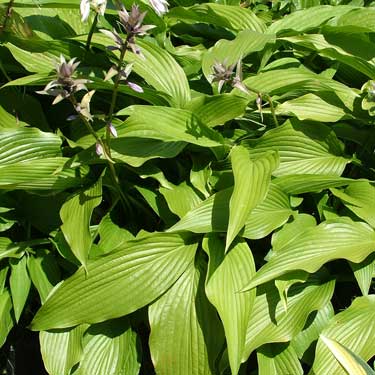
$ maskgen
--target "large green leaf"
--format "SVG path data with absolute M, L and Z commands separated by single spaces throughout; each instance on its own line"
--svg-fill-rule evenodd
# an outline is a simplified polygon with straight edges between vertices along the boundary
M 220 94 L 222 95 L 206 96 L 201 96 L 191 101 L 187 107 L 187 109 L 191 110 L 194 114 L 198 116 L 203 123 L 210 127 L 221 125 L 230 120 L 243 115 L 246 109 L 249 99 L 230 94 Z
M 277 375 L 284 374 L 303 375 L 303 369 L 299 361 L 296 353 L 293 347 L 289 346 L 286 347 L 279 344 L 269 344 L 263 346 L 257 350 L 257 355 L 259 371 L 259 375 Z
M 312 9 L 307 9 L 295 12 L 289 15 L 282 18 L 276 22 L 275 22 L 268 28 L 267 32 L 274 33 L 278 33 L 287 32 L 291 30 L 299 32 L 303 32 L 318 27 L 330 19 L 334 17 L 340 16 L 353 10 L 356 7 L 345 5 L 336 6 L 320 5 L 322 6 L 317 6 Z
M 348 218 L 343 218 L 340 220 L 324 222 L 317 226 L 312 226 L 291 235 L 284 245 L 279 247 L 272 255 L 267 263 L 257 272 L 255 276 L 244 289 L 247 290 L 278 277 L 288 272 L 295 270 L 304 270 L 311 273 L 316 271 L 324 264 L 332 260 L 342 258 L 350 260 L 357 263 L 361 261 L 374 251 L 375 247 L 375 233 L 373 229 L 366 224 L 361 222 L 354 222 Z
M 185 182 L 184 182 L 174 187 L 171 183 L 169 188 L 161 187 L 159 190 L 164 197 L 171 211 L 172 212 L 182 218 L 187 212 L 189 212 L 202 202 L 202 200 L 193 188 Z
M 375 253 L 373 253 L 362 262 L 360 263 L 354 263 L 350 262 L 350 265 L 353 271 L 355 277 L 362 293 L 362 295 L 368 295 L 372 282 L 372 281 L 375 276 Z
M 23 256 L 21 259 L 17 259 L 11 260 L 11 273 L 9 281 L 13 304 L 15 318 L 17 322 L 18 322 L 25 305 L 27 299 L 30 291 L 31 281 L 27 269 L 27 257 Z
M 82 357 L 77 371 L 77 375 L 84 375 L 89 374 L 93 375 L 114 374 L 138 375 L 140 366 L 136 345 L 137 335 L 131 329 L 125 318 L 118 320 L 114 320 L 92 326 L 88 330 L 84 339 L 85 344 Z
M 208 301 L 204 291 L 204 276 L 202 268 L 199 264 L 196 268 L 192 262 L 176 282 L 168 291 L 149 307 L 149 319 L 151 328 L 150 343 L 151 356 L 156 372 L 161 375 L 204 375 L 215 374 L 213 365 L 223 345 L 222 329 L 215 311 Z
M 257 289 L 257 295 L 247 330 L 246 347 L 243 360 L 246 360 L 252 351 L 264 344 L 276 342 L 288 342 L 302 330 L 309 315 L 313 311 L 323 308 L 330 300 L 333 293 L 335 281 L 324 281 L 325 274 L 315 274 L 306 283 L 293 285 L 289 290 L 287 310 L 286 310 L 277 290 L 271 283 L 266 284 Z
M 323 341 L 322 336 L 331 340 L 335 340 L 340 344 L 344 346 L 358 356 L 362 358 L 366 361 L 375 355 L 375 295 L 368 295 L 370 296 L 358 297 L 353 301 L 350 307 L 336 315 L 331 321 L 328 327 L 324 329 L 318 342 L 316 350 L 316 355 L 313 367 L 314 373 L 320 375 L 336 374 L 346 374 L 329 349 Z
M 42 132 L 35 128 L 20 128 L 16 129 L 3 129 L 0 134 L 0 166 L 36 159 L 47 158 L 51 158 L 61 156 L 61 152 L 60 148 L 61 144 L 61 139 L 56 134 L 50 133 Z
M 249 149 L 251 155 L 258 156 L 268 151 L 277 151 L 280 158 L 280 164 L 272 175 L 279 176 L 298 174 L 341 175 L 345 167 L 350 160 L 343 156 L 343 145 L 337 138 L 333 131 L 328 127 L 322 124 L 302 124 L 297 121 L 288 121 L 282 125 L 265 133 L 262 137 L 255 141 L 247 141 L 243 142 Z
M 282 190 L 271 182 L 266 198 L 252 210 L 246 219 L 244 230 L 241 234 L 244 238 L 256 239 L 264 237 L 285 223 L 293 212 L 290 206 L 289 197 Z M 197 233 L 224 232 L 227 230 L 229 214 L 229 203 L 232 192 L 232 188 L 228 188 L 213 195 L 201 203 L 195 208 L 189 212 L 177 223 L 167 231 L 173 232 L 176 231 L 191 231 Z
M 186 242 L 181 236 L 172 234 L 160 234 L 156 233 L 137 240 L 128 242 L 117 251 L 108 255 L 87 263 L 87 271 L 82 268 L 56 288 L 36 315 L 32 323 L 32 328 L 36 330 L 71 327 L 83 323 L 96 323 L 128 314 L 150 303 L 171 287 L 191 263 L 194 257 L 197 245 Z
M 342 190 L 335 189 L 331 189 L 331 192 L 336 196 L 341 199 L 345 206 L 355 213 L 358 217 L 364 220 L 373 227 L 375 227 L 375 187 L 368 182 L 362 182 L 352 183 L 346 189 Z
M 289 194 L 300 194 L 310 192 L 319 192 L 325 189 L 336 187 L 346 186 L 358 182 L 358 180 L 343 177 L 339 177 L 336 175 L 323 175 L 303 174 L 298 175 L 287 175 L 274 179 L 273 183 L 280 187 L 284 191 Z
M 268 153 L 254 160 L 251 160 L 248 150 L 241 146 L 237 146 L 232 149 L 231 156 L 231 160 L 234 177 L 234 188 L 229 205 L 229 215 L 228 228 L 226 242 L 226 252 L 233 240 L 246 223 L 246 220 L 250 213 L 257 205 L 263 201 L 267 193 L 271 179 L 272 172 L 277 168 L 279 160 L 277 153 L 273 152 Z
M 318 34 L 308 34 L 301 36 L 284 37 L 280 39 L 290 42 L 294 46 L 306 50 L 306 48 L 319 53 L 320 55 L 340 62 L 355 69 L 360 72 L 373 79 L 375 78 L 375 69 L 373 64 L 365 59 L 348 52 L 340 47 L 329 42 L 325 39 L 324 35 Z
M 357 26 L 364 31 L 365 28 L 369 31 L 375 31 L 374 23 L 375 21 L 375 12 L 372 8 L 366 7 L 360 7 L 349 12 L 339 17 L 335 20 L 334 24 L 338 26 Z
M 145 79 L 147 83 L 154 87 L 157 90 L 170 96 L 169 102 L 172 107 L 184 107 L 190 100 L 190 90 L 187 78 L 183 70 L 170 54 L 153 43 L 138 39 L 136 44 L 140 46 L 144 58 L 131 54 L 125 58 L 135 62 L 133 69 L 136 73 Z
M 0 328 L 0 348 L 3 346 L 9 333 L 13 326 L 15 322 L 14 323 L 11 295 L 7 289 L 0 292 L 0 317 L 1 321 Z
M 127 136 L 123 137 L 114 138 L 111 142 L 111 155 L 114 160 L 118 161 L 122 161 L 134 167 L 139 167 L 149 160 L 157 158 L 172 158 L 178 155 L 185 147 L 186 143 L 177 141 L 167 142 L 160 139 L 156 139 Z
M 221 40 L 216 43 L 215 46 L 208 50 L 203 57 L 202 66 L 203 72 L 208 80 L 211 81 L 211 76 L 213 72 L 212 67 L 215 62 L 230 64 L 237 63 L 237 61 L 245 57 L 251 53 L 263 50 L 268 43 L 275 43 L 275 36 L 271 34 L 263 34 L 263 33 L 250 30 L 244 30 L 237 35 L 235 39 L 231 41 L 225 40 Z
M 29 256 L 28 261 L 28 271 L 33 284 L 37 290 L 39 294 L 42 304 L 46 299 L 55 284 L 56 285 L 61 279 L 60 270 L 56 259 L 53 253 L 44 251 L 38 251 L 36 255 Z
M 60 190 L 82 184 L 84 180 L 82 175 L 85 169 L 80 170 L 71 168 L 64 170 L 64 166 L 69 162 L 69 158 L 57 157 L 52 158 L 38 159 L 0 166 L 0 189 L 16 189 L 39 190 Z M 81 171 L 81 177 L 79 172 L 79 171 Z
M 361 358 L 354 353 L 346 347 L 338 342 L 321 335 L 320 338 L 326 345 L 346 372 L 350 375 L 375 375 L 375 371 Z
M 256 31 L 260 33 L 265 31 L 266 28 L 264 22 L 254 14 L 251 10 L 239 7 L 217 4 L 208 3 L 196 5 L 188 8 L 176 7 L 178 8 L 172 8 L 168 15 L 170 17 L 182 21 L 184 20 L 189 21 L 194 21 L 208 23 L 234 30 L 239 31 L 248 29 Z
M 165 107 L 147 106 L 138 106 L 129 107 L 119 112 L 118 115 L 129 115 L 129 117 L 122 125 L 118 127 L 118 136 L 121 138 L 144 138 L 157 139 L 166 142 L 174 142 L 178 141 L 186 142 L 206 147 L 211 147 L 220 146 L 223 142 L 221 134 L 203 124 L 198 117 L 191 112 L 186 110 Z
M 40 344 L 40 348 L 44 365 L 50 375 L 69 375 L 73 366 L 80 361 L 82 354 L 82 343 L 81 343 L 84 331 L 87 329 L 87 325 L 80 325 L 72 329 L 68 329 L 57 331 L 42 331 L 39 336 Z
M 245 343 L 246 333 L 248 323 L 255 298 L 255 289 L 249 293 L 237 293 L 244 281 L 255 274 L 255 266 L 252 254 L 250 249 L 244 241 L 236 243 L 228 254 L 225 255 L 224 243 L 216 236 L 211 235 L 206 237 L 203 243 L 203 247 L 209 256 L 209 267 L 206 282 L 206 294 L 209 300 L 214 306 L 218 312 L 224 327 L 230 365 L 232 374 L 237 374 L 240 366 Z
M 318 310 L 315 314 L 310 316 L 303 330 L 295 336 L 292 340 L 290 345 L 294 348 L 299 358 L 303 358 L 305 353 L 314 341 L 318 339 L 320 334 L 323 330 L 329 323 L 330 319 L 334 316 L 334 311 L 332 303 L 328 303 L 322 308 Z
M 285 102 L 277 106 L 276 113 L 280 115 L 292 115 L 296 117 L 300 120 L 309 120 L 325 122 L 336 122 L 347 117 L 343 104 L 337 100 L 336 104 L 332 104 L 320 96 L 315 94 L 310 93 L 294 99 Z
M 6 43 L 5 45 L 9 50 L 17 61 L 28 71 L 32 73 L 49 73 L 54 70 L 54 66 L 58 60 L 57 56 L 49 52 L 32 52 L 21 48 L 11 43 Z
M 303 66 L 299 67 L 291 67 L 286 69 L 282 69 L 278 66 L 269 70 L 274 62 L 264 68 L 262 72 L 256 75 L 247 77 L 244 81 L 245 85 L 252 88 L 256 92 L 267 93 L 271 95 L 280 95 L 280 100 L 284 97 L 293 97 L 298 94 L 298 96 L 314 92 L 318 93 L 325 92 L 330 92 L 331 97 L 337 96 L 349 110 L 353 110 L 354 101 L 358 96 L 356 90 L 330 78 L 314 73 Z M 256 100 L 256 93 L 246 94 L 236 90 L 236 93 L 242 96 L 246 95 L 249 99 Z
M 83 266 L 86 267 L 87 261 L 93 240 L 90 231 L 90 224 L 91 218 L 94 208 L 100 204 L 102 200 L 102 183 L 101 178 L 89 188 L 82 191 L 69 198 L 63 205 L 60 211 L 60 215 L 62 222 L 61 229 L 67 242 L 70 246 L 73 253 Z
M 265 237 L 277 228 L 283 225 L 293 213 L 290 203 L 289 196 L 282 190 L 278 186 L 271 183 L 266 198 L 252 210 L 245 223 L 244 230 L 242 234 L 243 237 L 251 239 L 257 239 Z

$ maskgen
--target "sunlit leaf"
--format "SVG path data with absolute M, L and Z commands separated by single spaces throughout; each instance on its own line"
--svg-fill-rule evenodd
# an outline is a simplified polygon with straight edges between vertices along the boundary
M 57 287 L 36 315 L 31 327 L 36 330 L 71 327 L 83 323 L 96 323 L 128 314 L 150 303 L 172 286 L 193 260 L 197 246 L 195 243 L 191 244 L 186 243 L 182 237 L 172 234 L 154 234 L 125 244 L 115 252 L 87 263 L 87 270 L 81 268 L 72 276 Z

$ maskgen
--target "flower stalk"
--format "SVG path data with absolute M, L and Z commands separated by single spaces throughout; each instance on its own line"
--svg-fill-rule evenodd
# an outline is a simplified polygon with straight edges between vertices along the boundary
M 87 52 L 88 51 L 90 50 L 91 41 L 92 41 L 93 34 L 96 28 L 98 20 L 98 13 L 96 13 L 93 20 L 87 39 L 85 48 Z

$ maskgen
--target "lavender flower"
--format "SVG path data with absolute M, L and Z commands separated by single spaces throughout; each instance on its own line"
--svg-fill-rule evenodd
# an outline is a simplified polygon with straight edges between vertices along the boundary
M 118 71 L 116 66 L 112 66 L 106 75 L 105 80 L 107 80 L 113 77 L 118 74 L 120 75 L 119 80 L 121 81 L 125 81 L 125 82 L 130 88 L 136 92 L 140 93 L 144 92 L 142 88 L 142 87 L 135 83 L 131 82 L 128 81 L 128 77 L 130 74 L 132 70 L 133 64 L 127 64 L 124 68 L 119 71 Z
M 81 0 L 80 6 L 80 10 L 82 17 L 82 21 L 84 22 L 88 19 L 91 6 L 95 11 L 95 12 L 103 16 L 105 12 L 107 3 L 107 0 Z
M 73 58 L 67 63 L 63 55 L 60 55 L 60 64 L 56 65 L 57 79 L 54 80 L 48 83 L 42 91 L 35 91 L 40 94 L 55 96 L 55 98 L 52 104 L 56 104 L 66 98 L 67 98 L 76 92 L 82 90 L 87 90 L 85 84 L 90 82 L 90 80 L 84 79 L 75 79 L 72 77 L 74 73 L 80 62 L 75 62 L 76 58 Z
M 168 12 L 168 7 L 169 5 L 167 1 L 163 0 L 149 0 L 150 4 L 154 9 L 156 13 L 160 16 Z
M 222 88 L 225 83 L 229 83 L 232 87 L 237 88 L 246 93 L 249 93 L 249 91 L 242 81 L 242 64 L 240 59 L 237 63 L 231 65 L 227 65 L 226 58 L 223 63 L 215 62 L 213 66 L 212 82 L 218 82 L 218 91 L 221 92 Z M 233 78 L 234 73 L 234 69 L 236 66 L 236 72 Z

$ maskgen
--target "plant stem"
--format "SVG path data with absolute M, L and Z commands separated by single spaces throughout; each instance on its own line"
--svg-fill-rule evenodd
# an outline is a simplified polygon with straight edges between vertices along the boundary
M 114 161 L 112 160 L 111 155 L 110 148 L 105 139 L 104 142 L 97 134 L 93 128 L 88 120 L 81 113 L 77 111 L 81 120 L 82 120 L 88 130 L 99 144 L 102 146 L 105 158 L 108 162 L 109 168 L 114 185 L 120 196 L 123 205 L 125 206 L 126 198 L 121 189 L 119 179 L 116 172 L 114 165 Z M 71 102 L 76 110 L 78 103 L 73 94 L 69 98 Z
M 266 97 L 270 105 L 270 109 L 272 114 L 275 125 L 277 128 L 279 125 L 278 121 L 277 119 L 275 110 L 271 96 L 268 94 L 263 94 L 256 90 L 246 85 L 245 85 L 248 90 L 258 95 Z
M 276 116 L 275 110 L 272 100 L 271 96 L 267 94 L 266 96 L 269 102 L 271 111 L 276 128 L 277 126 L 278 128 L 279 124 Z
M 89 51 L 92 38 L 94 32 L 98 21 L 98 13 L 95 13 L 95 16 L 93 21 L 89 32 L 88 35 L 85 48 L 86 48 L 86 51 Z
M 120 80 L 121 76 L 120 73 L 124 59 L 126 51 L 128 47 L 128 41 L 129 37 L 128 35 L 123 46 L 121 50 L 119 61 L 117 65 L 117 71 L 118 73 L 116 77 L 112 94 L 111 102 L 110 107 L 108 114 L 107 119 L 108 124 L 110 124 L 112 120 L 115 107 L 117 98 L 119 83 L 120 85 Z M 110 140 L 111 136 L 109 127 L 107 125 L 106 132 L 106 140 L 108 144 L 109 147 L 110 144 Z

